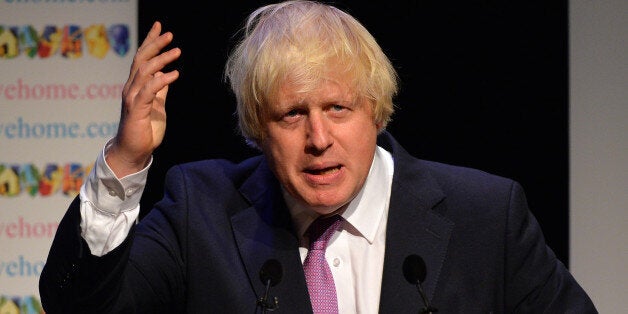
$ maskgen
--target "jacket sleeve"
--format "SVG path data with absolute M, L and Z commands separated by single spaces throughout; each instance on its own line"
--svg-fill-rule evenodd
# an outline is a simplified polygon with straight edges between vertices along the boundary
M 39 280 L 39 291 L 43 306 L 46 313 L 93 313 L 108 312 L 108 304 L 113 304 L 117 294 L 113 291 L 120 291 L 121 278 L 129 255 L 130 244 L 134 228 L 132 228 L 130 234 L 122 244 L 112 251 L 101 257 L 91 255 L 88 245 L 82 238 L 80 234 L 80 200 L 78 196 L 72 202 L 60 223 Z
M 570 273 L 562 262 L 558 260 L 552 250 L 547 246 L 540 226 L 533 215 L 529 210 L 523 190 L 519 184 L 514 183 L 512 189 L 507 227 L 506 244 L 506 313 L 598 313 L 590 298 Z

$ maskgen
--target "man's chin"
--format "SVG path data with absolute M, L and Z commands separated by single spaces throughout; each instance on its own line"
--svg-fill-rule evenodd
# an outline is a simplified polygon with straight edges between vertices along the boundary
M 316 193 L 312 193 L 312 191 L 302 191 L 298 198 L 303 206 L 320 215 L 329 215 L 337 212 L 341 209 L 345 208 L 351 199 L 339 194 L 337 189 L 331 189 L 328 191 L 316 191 Z
M 315 206 L 309 206 L 313 211 L 322 216 L 330 215 L 343 212 L 342 211 L 347 207 L 343 205 L 345 204 L 339 204 L 327 205 L 319 204 Z

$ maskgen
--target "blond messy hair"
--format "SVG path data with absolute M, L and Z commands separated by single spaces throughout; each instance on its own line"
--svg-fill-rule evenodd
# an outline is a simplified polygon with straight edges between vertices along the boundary
M 265 139 L 264 123 L 268 108 L 275 99 L 280 86 L 287 83 L 300 87 L 301 91 L 313 90 L 325 76 L 331 65 L 339 66 L 345 76 L 351 78 L 350 82 L 359 96 L 369 99 L 373 107 L 375 121 L 383 130 L 389 121 L 394 110 L 393 98 L 397 91 L 397 75 L 390 61 L 372 36 L 362 24 L 350 15 L 335 7 L 314 1 L 298 0 L 262 6 L 249 15 L 243 28 L 243 37 L 229 57 L 225 69 L 225 79 L 229 81 L 236 98 L 239 129 L 244 138 L 255 147 Z

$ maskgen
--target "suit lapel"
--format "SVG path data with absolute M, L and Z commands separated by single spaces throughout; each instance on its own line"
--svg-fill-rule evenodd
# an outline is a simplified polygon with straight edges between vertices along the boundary
M 240 191 L 253 205 L 234 213 L 231 218 L 235 238 L 251 284 L 258 298 L 264 294 L 265 287 L 260 278 L 259 273 L 262 266 L 268 259 L 277 259 L 282 266 L 283 274 L 281 281 L 275 286 L 270 289 L 269 297 L 278 296 L 281 312 L 296 313 L 307 313 L 311 311 L 309 297 L 298 249 L 298 240 L 292 229 L 291 220 L 278 184 L 276 180 L 264 162 L 262 162 L 249 179 L 244 182 Z
M 403 262 L 408 255 L 416 254 L 422 257 L 426 265 L 427 276 L 422 285 L 424 292 L 429 300 L 433 299 L 434 293 L 445 257 L 449 240 L 454 223 L 437 213 L 446 209 L 443 201 L 446 197 L 439 186 L 417 161 L 404 151 L 393 139 L 389 137 L 386 149 L 393 152 L 393 157 L 395 161 L 395 169 L 388 217 L 384 266 L 380 304 L 380 313 L 394 313 L 407 312 L 410 308 L 415 312 L 424 306 L 416 287 L 405 280 L 402 269 Z

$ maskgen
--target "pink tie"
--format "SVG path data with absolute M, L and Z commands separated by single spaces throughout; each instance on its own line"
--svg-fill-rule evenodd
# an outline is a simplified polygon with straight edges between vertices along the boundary
M 333 277 L 327 261 L 325 259 L 325 251 L 329 240 L 337 229 L 342 225 L 342 219 L 340 215 L 336 215 L 326 218 L 317 218 L 310 226 L 307 231 L 310 241 L 310 247 L 303 265 L 307 284 L 314 313 L 338 313 L 337 296 Z

